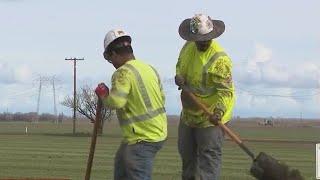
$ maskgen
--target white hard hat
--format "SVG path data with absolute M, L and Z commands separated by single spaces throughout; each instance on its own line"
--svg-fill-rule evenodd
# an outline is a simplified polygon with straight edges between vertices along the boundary
M 127 37 L 131 44 L 131 37 L 124 31 L 120 29 L 112 29 L 114 30 L 110 30 L 106 35 L 104 41 L 104 49 L 106 50 L 107 47 L 115 40 L 121 37 Z

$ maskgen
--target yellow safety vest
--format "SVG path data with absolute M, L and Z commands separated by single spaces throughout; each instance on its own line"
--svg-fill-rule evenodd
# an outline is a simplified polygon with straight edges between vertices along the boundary
M 152 66 L 145 64 L 139 60 L 131 60 L 116 70 L 112 77 L 112 87 L 109 96 L 104 100 L 104 104 L 112 108 L 116 109 L 117 115 L 124 139 L 125 143 L 133 144 L 140 141 L 157 142 L 165 140 L 167 136 L 167 119 L 164 106 L 165 98 L 159 76 L 157 72 Z
M 176 74 L 182 76 L 186 81 L 187 85 L 198 98 L 202 102 L 213 112 L 216 108 L 224 112 L 221 122 L 226 123 L 232 118 L 232 110 L 234 106 L 235 99 L 234 86 L 232 80 L 232 63 L 230 59 L 219 44 L 212 40 L 210 47 L 204 52 L 198 51 L 194 42 L 186 42 L 180 53 L 176 68 Z M 208 118 L 203 111 L 198 108 L 186 97 L 181 97 L 183 108 L 181 115 L 181 119 L 188 125 L 198 127 L 205 127 L 214 126 L 209 122 Z

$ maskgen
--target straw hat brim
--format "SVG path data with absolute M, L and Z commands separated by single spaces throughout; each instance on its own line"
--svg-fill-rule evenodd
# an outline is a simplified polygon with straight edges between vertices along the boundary
M 202 34 L 196 34 L 191 32 L 190 29 L 190 24 L 191 18 L 187 19 L 186 19 L 180 24 L 179 29 L 179 34 L 181 37 L 182 38 L 187 41 L 206 41 L 217 38 L 218 37 L 225 31 L 225 25 L 223 21 L 219 20 L 212 20 L 213 26 L 213 30 L 210 32 L 206 34 L 200 35 Z

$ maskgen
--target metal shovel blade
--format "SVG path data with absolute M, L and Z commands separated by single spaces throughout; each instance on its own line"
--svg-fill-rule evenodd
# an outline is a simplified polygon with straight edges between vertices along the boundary
M 286 164 L 282 163 L 271 156 L 270 156 L 263 152 L 260 152 L 259 154 L 253 162 L 252 167 L 251 165 L 250 173 L 256 178 L 260 180 L 303 180 L 303 178 L 298 170 L 294 169 L 293 170 L 289 170 L 289 168 Z

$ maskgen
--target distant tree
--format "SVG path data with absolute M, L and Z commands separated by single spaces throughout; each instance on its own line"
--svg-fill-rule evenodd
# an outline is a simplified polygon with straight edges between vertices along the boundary
M 62 124 L 61 123 L 63 122 L 64 118 L 65 118 L 63 113 L 59 113 L 58 118 L 58 123 Z
M 17 112 L 13 114 L 13 121 L 28 121 L 28 120 L 24 113 L 18 112 Z
M 5 113 L 0 113 L 0 120 L 3 121 L 19 121 L 30 122 L 34 122 L 35 120 L 46 121 L 51 121 L 58 117 L 55 116 L 55 115 L 48 113 L 44 113 L 40 115 L 37 114 L 37 112 L 25 112 L 27 113 L 17 112 L 13 113 L 7 112 L 3 112 Z
M 30 122 L 34 121 L 40 117 L 38 116 L 37 112 L 27 112 L 29 113 L 25 113 L 25 115 L 27 119 L 27 120 L 25 121 Z
M 48 113 L 41 113 L 43 114 L 39 115 L 39 120 L 42 121 L 54 121 L 57 117 L 55 115 Z
M 77 93 L 76 102 L 76 111 L 78 112 L 87 118 L 93 123 L 95 120 L 96 116 L 97 102 L 98 98 L 93 89 L 91 88 L 87 85 L 86 85 L 82 87 L 80 93 Z M 103 107 L 101 115 L 101 125 L 98 130 L 98 134 L 102 134 L 103 130 L 103 126 L 106 120 L 110 121 L 111 119 L 112 113 L 111 109 L 107 108 L 108 107 Z M 74 108 L 74 105 L 73 96 L 66 96 L 63 102 L 61 103 L 62 105 L 72 109 Z
M 8 112 L 2 112 L 4 113 L 0 113 L 0 120 L 3 121 L 12 121 L 13 119 L 13 114 Z

